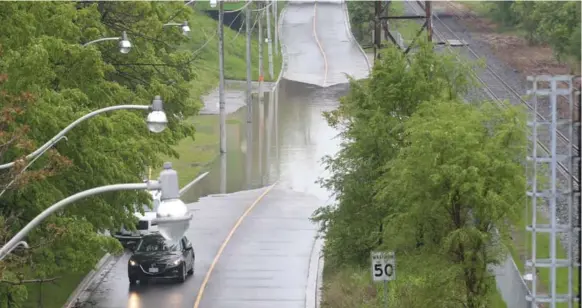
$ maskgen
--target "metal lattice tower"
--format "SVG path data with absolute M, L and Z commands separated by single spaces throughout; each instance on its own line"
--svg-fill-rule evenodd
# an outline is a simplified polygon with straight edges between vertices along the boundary
M 580 184 L 574 185 L 572 197 L 573 197 L 573 204 L 575 211 L 575 217 L 574 221 L 575 225 L 575 231 L 578 235 L 578 242 L 574 249 L 576 249 L 574 253 L 576 257 L 575 259 L 578 266 L 578 279 L 579 283 L 577 292 L 576 299 L 578 302 L 578 307 L 582 307 L 581 293 L 582 289 L 581 282 L 582 284 L 582 275 L 580 264 L 582 264 L 581 258 L 582 256 L 582 248 L 581 244 L 582 236 L 582 226 L 581 221 L 582 207 L 582 196 L 580 192 Z M 574 155 L 572 159 L 572 163 L 575 171 L 578 172 L 574 175 L 580 179 L 582 172 L 582 164 L 580 146 L 582 143 L 581 121 L 582 113 L 582 98 L 580 89 L 578 88 L 575 94 L 575 100 L 578 105 L 574 104 L 573 125 L 577 148 L 574 149 Z
M 580 121 L 574 108 L 573 76 L 536 76 L 527 78 L 530 113 L 528 117 L 528 125 L 531 129 L 530 134 L 531 146 L 528 161 L 527 175 L 528 187 L 527 195 L 531 211 L 531 222 L 526 228 L 531 234 L 531 257 L 526 263 L 532 277 L 530 294 L 526 299 L 536 308 L 538 304 L 547 303 L 550 308 L 555 308 L 557 303 L 566 303 L 569 308 L 574 307 L 574 302 L 578 300 L 574 294 L 574 281 L 575 269 L 579 264 L 577 256 L 579 249 L 580 230 L 578 221 L 579 195 L 574 192 L 579 191 L 579 179 L 578 164 L 576 158 L 579 154 L 579 129 L 574 126 Z M 548 292 L 540 292 L 539 275 L 541 271 L 548 272 L 549 282 L 542 287 Z M 541 237 L 549 237 L 549 251 L 541 251 L 537 244 Z M 558 293 L 557 286 L 558 279 L 563 280 L 568 279 L 568 288 L 566 293 Z M 566 258 L 558 258 L 558 250 L 565 251 Z M 558 269 L 562 269 L 561 274 L 558 278 Z M 545 220 L 549 223 L 541 223 Z M 567 272 L 567 278 L 563 273 Z

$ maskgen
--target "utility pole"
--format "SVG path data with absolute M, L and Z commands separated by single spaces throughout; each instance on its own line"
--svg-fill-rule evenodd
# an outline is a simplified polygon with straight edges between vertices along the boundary
M 405 54 L 409 52 L 422 33 L 426 31 L 427 36 L 429 41 L 432 41 L 433 34 L 432 13 L 432 8 L 431 1 L 408 1 L 404 3 L 410 5 L 414 11 L 417 11 L 416 6 L 417 5 L 421 14 L 392 16 L 388 9 L 390 5 L 391 1 L 375 1 L 374 6 L 374 31 L 373 44 L 368 46 L 361 46 L 365 48 L 373 47 L 375 51 L 375 60 L 377 55 L 377 51 L 385 46 L 381 42 L 381 32 L 383 27 L 385 40 L 390 41 L 400 49 L 403 49 Z M 424 23 L 415 36 L 412 41 L 405 49 L 401 46 L 396 38 L 394 38 L 388 28 L 388 20 L 424 20 Z M 443 45 L 447 42 L 436 42 L 437 45 Z M 464 46 L 465 42 L 461 44 L 454 47 Z
M 278 2 L 277 0 L 273 0 L 273 11 L 275 26 L 274 36 L 275 44 L 275 55 L 279 55 L 279 40 L 278 33 L 279 29 L 278 14 Z
M 262 6 L 262 1 L 257 1 L 258 9 L 259 7 L 258 26 L 258 43 L 259 65 L 259 101 L 263 100 L 262 99 L 263 92 L 262 91 L 262 84 L 264 79 L 263 56 L 262 50 L 263 44 L 262 27 L 261 16 L 263 12 L 261 11 L 263 4 Z
M 375 1 L 374 4 L 374 37 L 373 41 L 374 53 L 374 63 L 378 57 L 378 53 L 381 48 L 381 24 L 380 17 L 382 10 L 382 1 Z
M 271 8 L 269 7 L 267 8 L 266 9 L 267 31 L 268 48 L 268 52 L 269 72 L 270 78 L 272 81 L 274 75 L 273 68 L 273 53 L 272 42 L 271 37 L 272 39 L 271 32 L 271 17 L 270 12 Z
M 220 120 L 220 153 L 226 153 L 226 117 L 225 103 L 225 99 L 224 62 L 224 29 L 223 25 L 224 19 L 224 2 L 220 0 L 218 1 L 219 9 L 218 33 L 219 39 L 219 98 Z
M 245 10 L 246 19 L 245 23 L 246 31 L 246 79 L 247 83 L 246 96 L 247 114 L 246 137 L 247 142 L 246 159 L 246 175 L 248 188 L 250 189 L 251 172 L 252 156 L 252 129 L 253 131 L 252 122 L 252 79 L 251 70 L 252 66 L 251 55 L 251 41 L 252 37 L 251 32 L 251 9 L 249 4 Z

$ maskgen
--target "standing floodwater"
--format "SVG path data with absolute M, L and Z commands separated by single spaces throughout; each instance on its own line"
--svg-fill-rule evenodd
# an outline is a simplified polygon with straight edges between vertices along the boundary
M 221 194 L 262 187 L 272 184 L 278 180 L 283 187 L 296 191 L 314 194 L 324 200 L 328 198 L 327 193 L 314 182 L 323 174 L 324 168 L 321 164 L 321 158 L 325 155 L 335 153 L 338 145 L 337 132 L 328 126 L 323 116 L 323 112 L 333 110 L 337 106 L 339 97 L 346 94 L 347 85 L 341 85 L 329 88 L 324 88 L 286 80 L 282 80 L 274 92 L 266 92 L 260 104 L 257 99 L 253 102 L 252 143 L 246 139 L 246 108 L 241 108 L 232 116 L 236 119 L 227 123 L 227 153 L 222 157 L 217 158 L 209 168 L 210 173 L 202 182 L 191 189 L 182 197 L 185 202 L 194 202 L 200 197 L 212 194 Z M 247 155 L 250 155 L 250 169 L 247 165 Z

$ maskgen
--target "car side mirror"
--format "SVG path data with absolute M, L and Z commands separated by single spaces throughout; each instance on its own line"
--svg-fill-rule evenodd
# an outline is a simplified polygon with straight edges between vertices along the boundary
M 188 244 L 185 248 L 185 250 L 191 250 L 192 248 L 192 244 Z
M 127 248 L 132 252 L 135 252 L 136 248 L 136 244 L 135 242 L 131 242 L 127 244 Z

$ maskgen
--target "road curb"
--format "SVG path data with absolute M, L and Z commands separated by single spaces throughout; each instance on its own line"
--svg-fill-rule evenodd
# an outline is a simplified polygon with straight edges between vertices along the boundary
M 345 19 L 347 34 L 350 39 L 358 48 L 364 57 L 366 61 L 368 68 L 368 72 L 371 72 L 372 68 L 372 67 L 368 58 L 368 56 L 359 43 L 355 38 L 351 29 L 351 25 L 348 7 L 347 6 L 347 2 L 346 0 L 342 0 L 341 3 L 343 9 L 345 14 L 346 19 Z
M 286 3 L 280 14 L 279 13 L 277 28 L 277 33 L 278 33 L 280 49 L 282 57 L 282 62 L 281 66 L 282 66 L 277 79 L 273 88 L 274 89 L 276 89 L 279 84 L 279 83 L 287 69 L 288 64 L 287 61 L 287 54 L 286 45 L 283 43 L 281 30 L 283 22 L 283 20 L 288 8 L 288 4 Z
M 314 241 L 311 251 L 310 255 L 310 259 L 308 271 L 306 291 L 305 308 L 319 308 L 321 299 L 321 286 L 322 282 L 323 260 L 322 255 L 323 239 L 318 236 Z
M 208 172 L 206 172 L 198 176 L 192 181 L 190 182 L 182 188 L 181 188 L 179 192 L 179 196 L 182 196 L 187 190 L 200 181 L 204 178 L 210 173 Z
M 82 302 L 87 299 L 87 294 L 83 294 L 91 283 L 93 283 L 98 274 L 112 262 L 114 261 L 114 256 L 107 252 L 100 260 L 97 264 L 83 279 L 67 300 L 67 301 L 63 307 L 66 308 L 72 308 L 78 302 Z
M 323 252 L 324 251 L 320 250 L 318 258 L 317 282 L 316 285 L 316 308 L 320 308 L 321 303 L 322 299 L 323 285 L 323 277 L 324 261 L 324 257 Z M 326 243 L 322 240 L 320 244 L 321 250 L 325 244 Z

